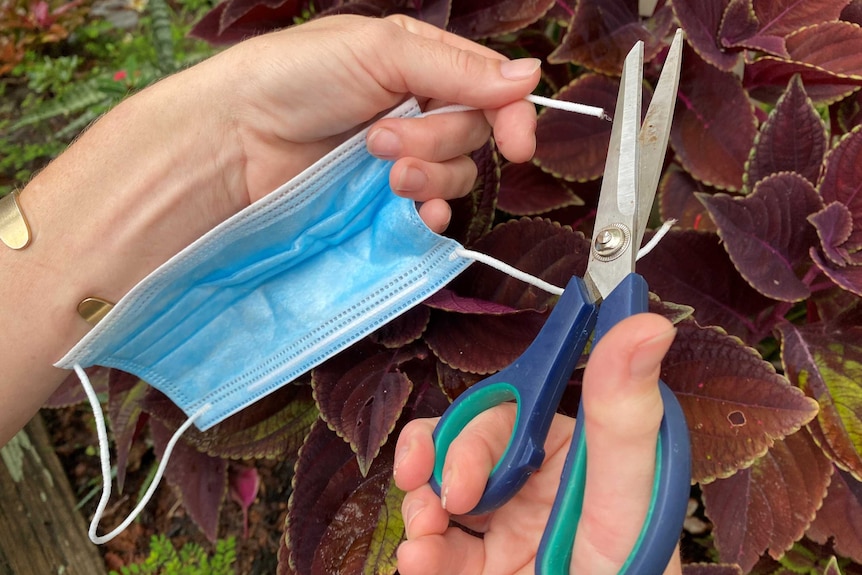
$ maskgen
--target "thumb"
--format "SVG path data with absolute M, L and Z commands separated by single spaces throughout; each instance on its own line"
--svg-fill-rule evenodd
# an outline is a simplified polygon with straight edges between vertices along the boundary
M 423 97 L 485 109 L 495 109 L 523 98 L 535 89 L 540 78 L 540 60 L 532 58 L 509 60 L 500 54 L 473 42 L 420 21 L 400 15 L 394 15 L 385 20 L 394 25 L 400 37 L 394 45 L 391 41 L 376 43 L 384 51 L 378 56 L 389 65 L 372 71 L 381 86 L 396 93 L 408 93 Z
M 573 572 L 616 573 L 626 560 L 638 537 L 649 506 L 654 479 L 656 444 L 663 411 L 663 406 L 657 383 L 662 359 L 673 341 L 676 330 L 668 320 L 655 314 L 639 314 L 620 322 L 598 343 L 592 353 L 584 375 L 583 395 L 587 454 L 587 472 L 583 512 L 573 552 Z

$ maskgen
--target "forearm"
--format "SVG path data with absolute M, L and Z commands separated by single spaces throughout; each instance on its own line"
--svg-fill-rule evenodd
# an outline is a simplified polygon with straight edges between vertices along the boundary
M 80 300 L 94 296 L 115 302 L 146 275 L 201 234 L 242 207 L 227 193 L 211 193 L 212 182 L 223 182 L 226 188 L 238 182 L 224 182 L 225 166 L 239 159 L 226 135 L 230 131 L 206 104 L 206 94 L 198 96 L 190 92 L 198 83 L 172 77 L 122 104 L 90 128 L 78 141 L 40 173 L 21 193 L 20 203 L 32 229 L 32 243 L 18 252 L 0 245 L 0 315 L 3 319 L 0 335 L 0 445 L 4 444 L 32 415 L 68 373 L 51 367 L 90 327 L 75 311 Z M 195 222 L 177 215 L 191 213 L 201 214 Z M 208 194 L 195 193 L 209 185 Z

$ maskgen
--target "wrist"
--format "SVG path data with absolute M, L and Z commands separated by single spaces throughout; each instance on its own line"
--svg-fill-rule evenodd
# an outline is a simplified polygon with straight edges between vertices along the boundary
M 120 104 L 87 131 L 78 141 L 47 167 L 24 189 L 19 200 L 32 228 L 32 244 L 16 254 L 33 290 L 52 305 L 50 320 L 62 327 L 56 352 L 63 353 L 89 329 L 76 312 L 77 304 L 86 297 L 97 297 L 116 302 L 140 280 L 201 235 L 243 207 L 241 200 L 244 194 L 231 193 L 241 156 L 219 119 L 218 102 L 208 102 L 208 94 L 193 77 L 175 77 L 167 79 Z

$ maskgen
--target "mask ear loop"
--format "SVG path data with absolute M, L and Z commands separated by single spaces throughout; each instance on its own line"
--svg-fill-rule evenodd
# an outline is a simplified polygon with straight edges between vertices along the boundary
M 147 490 L 136 507 L 119 526 L 109 533 L 101 536 L 97 535 L 97 529 L 111 496 L 111 482 L 112 484 L 109 446 L 104 415 L 99 400 L 87 374 L 79 364 L 75 364 L 74 369 L 80 380 L 93 410 L 98 436 L 103 483 L 102 495 L 89 527 L 88 535 L 91 541 L 97 545 L 109 542 L 128 527 L 137 517 L 152 498 L 162 478 L 174 446 L 186 430 L 204 413 L 210 408 L 210 404 L 204 405 L 181 425 L 170 439 L 154 476 Z

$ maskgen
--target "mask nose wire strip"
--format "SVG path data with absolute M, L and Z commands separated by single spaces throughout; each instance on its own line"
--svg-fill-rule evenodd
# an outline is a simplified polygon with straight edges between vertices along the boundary
M 80 380 L 93 410 L 98 436 L 103 483 L 102 495 L 95 513 L 90 523 L 88 535 L 92 542 L 96 544 L 102 544 L 107 543 L 123 531 L 134 521 L 151 499 L 162 478 L 172 451 L 177 442 L 186 430 L 206 411 L 210 408 L 209 404 L 204 405 L 181 425 L 170 439 L 154 476 L 147 490 L 136 507 L 120 525 L 108 534 L 100 536 L 96 534 L 99 523 L 110 499 L 112 482 L 109 446 L 104 416 L 99 400 L 86 372 L 79 364 L 75 364 L 74 369 Z

